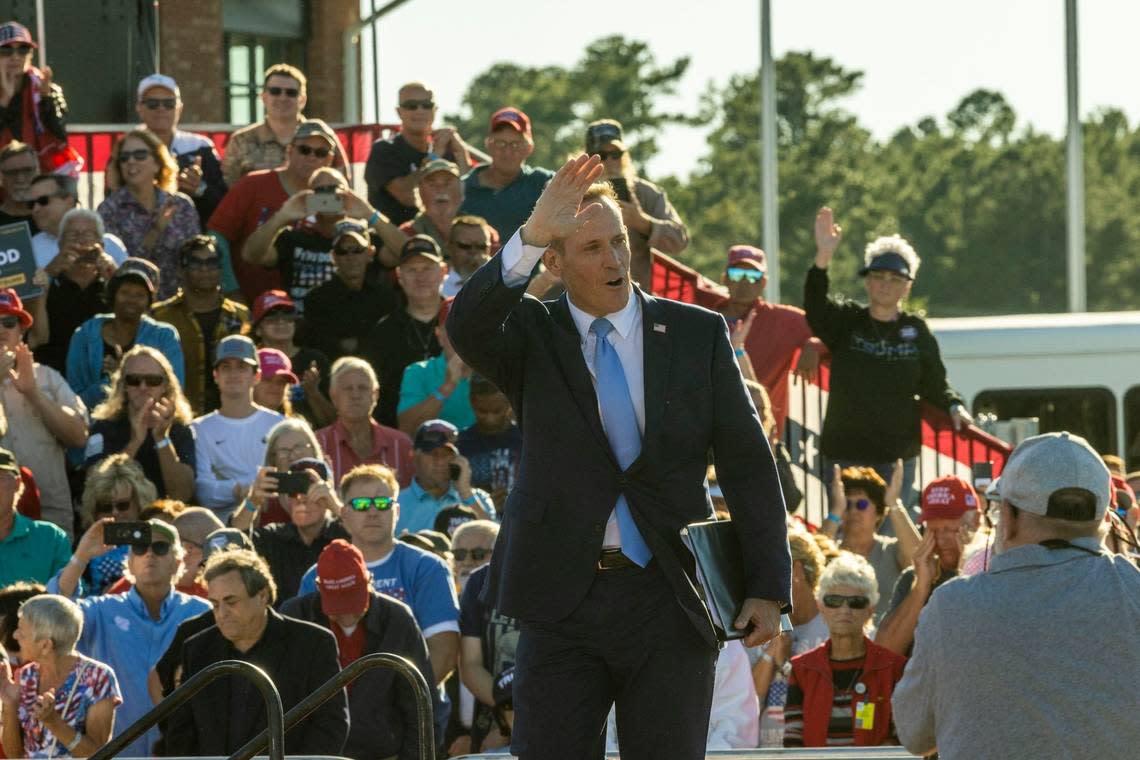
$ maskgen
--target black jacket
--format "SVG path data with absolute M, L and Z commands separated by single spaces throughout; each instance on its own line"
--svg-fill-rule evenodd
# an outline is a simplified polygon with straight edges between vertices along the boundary
M 786 541 L 785 513 L 775 462 L 736 365 L 723 316 L 698 307 L 641 293 L 644 369 L 645 428 L 640 456 L 624 471 L 618 466 L 603 429 L 596 396 L 566 297 L 547 303 L 522 294 L 526 285 L 510 288 L 502 282 L 501 252 L 478 270 L 457 294 L 445 326 L 456 350 L 468 364 L 507 393 L 526 441 L 519 474 L 508 498 L 491 565 L 485 598 L 504 615 L 542 623 L 556 622 L 574 611 L 594 581 L 606 523 L 620 492 L 626 495 L 633 517 L 687 615 L 709 646 L 718 646 L 710 619 L 694 588 L 693 560 L 680 541 L 679 531 L 690 522 L 708 519 L 713 510 L 705 483 L 709 450 L 713 452 L 719 482 L 745 551 L 746 595 L 790 604 L 790 557 Z
M 350 731 L 342 755 L 355 760 L 371 760 L 378 757 L 398 756 L 402 760 L 414 760 L 419 757 L 416 705 L 414 692 L 406 680 L 387 667 L 366 671 L 349 686 Z M 372 591 L 369 609 L 361 624 L 365 627 L 364 655 L 381 652 L 401 655 L 409 659 L 420 671 L 429 685 L 429 694 L 436 695 L 427 644 L 407 604 Z M 283 614 L 329 628 L 329 620 L 322 611 L 319 591 L 288 600 L 282 607 Z
M 286 712 L 340 671 L 335 638 L 329 631 L 310 623 L 282 616 L 269 609 L 269 619 L 262 639 L 246 653 L 239 653 L 214 625 L 188 639 L 183 648 L 183 682 L 209 665 L 224 660 L 243 660 L 262 668 L 277 687 Z M 210 683 L 171 717 L 165 736 L 164 749 L 171 756 L 228 756 L 267 727 L 267 719 L 263 699 L 252 683 L 238 676 L 224 676 Z M 348 733 L 349 721 L 346 695 L 342 690 L 286 734 L 286 753 L 292 755 L 340 755 Z

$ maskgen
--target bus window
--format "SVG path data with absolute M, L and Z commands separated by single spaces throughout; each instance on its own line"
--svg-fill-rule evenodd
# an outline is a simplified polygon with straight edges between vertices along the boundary
M 1123 409 L 1125 434 L 1124 438 L 1126 449 L 1124 456 L 1128 472 L 1140 469 L 1140 386 L 1134 386 L 1125 393 L 1123 401 Z
M 984 390 L 974 398 L 975 413 L 983 411 L 994 413 L 1001 420 L 1017 417 L 1039 417 L 1039 431 L 1043 433 L 1067 430 L 1086 438 L 1097 451 L 1103 454 L 1117 454 L 1116 435 L 1115 402 L 1112 392 L 1103 387 L 1001 390 Z M 1136 393 L 1137 421 L 1140 422 L 1140 393 Z

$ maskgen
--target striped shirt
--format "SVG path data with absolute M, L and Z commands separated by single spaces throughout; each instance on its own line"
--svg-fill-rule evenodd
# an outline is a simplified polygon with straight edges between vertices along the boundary
M 863 671 L 865 656 L 852 660 L 830 660 L 834 692 L 825 747 L 854 746 L 854 702 L 859 698 L 853 688 Z M 799 684 L 793 677 L 788 686 L 787 702 L 784 711 L 785 724 L 784 747 L 803 747 L 803 712 L 804 694 Z
M 402 488 L 411 482 L 413 473 L 412 456 L 413 444 L 411 438 L 399 430 L 381 425 L 374 420 L 370 420 L 372 432 L 372 451 L 367 457 L 361 458 L 350 445 L 348 433 L 340 419 L 316 432 L 317 439 L 332 465 L 335 482 L 339 482 L 343 475 L 360 464 L 381 464 L 392 468 Z

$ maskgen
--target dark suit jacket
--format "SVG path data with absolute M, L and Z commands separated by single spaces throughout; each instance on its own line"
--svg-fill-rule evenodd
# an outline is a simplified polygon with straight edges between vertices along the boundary
M 381 668 L 368 671 L 351 684 L 349 696 L 351 727 L 342 755 L 361 760 L 379 757 L 397 756 L 402 760 L 419 759 L 418 721 L 414 691 L 408 682 L 391 669 Z M 427 644 L 409 607 L 398 600 L 380 594 L 372 590 L 368 611 L 361 623 L 365 630 L 364 655 L 383 652 L 405 656 L 419 669 L 429 686 L 429 693 L 436 694 Z M 282 607 L 283 614 L 328 628 L 330 622 L 321 609 L 320 591 L 287 600 Z
M 316 625 L 280 615 L 269 609 L 269 619 L 263 638 L 247 653 L 238 653 L 215 625 L 187 639 L 183 649 L 183 682 L 213 663 L 232 659 L 245 660 L 263 669 L 277 688 L 286 712 L 340 671 L 335 637 L 331 632 Z M 211 682 L 171 717 L 164 739 L 167 754 L 173 756 L 228 756 L 267 727 L 265 708 L 259 691 L 249 682 L 237 676 L 225 676 Z M 292 755 L 340 755 L 347 736 L 349 724 L 347 700 L 343 690 L 286 733 L 286 753 Z
M 585 596 L 595 576 L 605 526 L 620 491 L 626 495 L 633 516 L 687 614 L 710 645 L 717 646 L 708 615 L 693 586 L 693 562 L 678 533 L 686 524 L 709 518 L 713 511 L 704 481 L 711 448 L 724 495 L 745 550 L 748 596 L 790 603 L 790 563 L 781 490 L 772 454 L 735 362 L 724 319 L 713 311 L 636 292 L 641 301 L 644 338 L 645 429 L 640 457 L 623 473 L 614 457 L 601 424 L 597 399 L 565 296 L 554 302 L 542 302 L 502 283 L 500 253 L 473 274 L 455 299 L 445 326 L 456 350 L 469 365 L 500 387 L 510 399 L 525 436 L 519 474 L 507 500 L 486 589 L 488 601 L 505 615 L 534 622 L 555 622 L 569 615 Z

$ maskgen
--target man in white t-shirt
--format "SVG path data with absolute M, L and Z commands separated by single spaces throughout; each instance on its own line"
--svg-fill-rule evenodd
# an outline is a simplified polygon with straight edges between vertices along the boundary
M 237 503 L 243 499 L 264 460 L 267 436 L 271 428 L 283 419 L 282 415 L 253 403 L 252 391 L 259 378 L 259 364 L 254 343 L 246 336 L 232 335 L 221 339 L 216 346 L 213 375 L 219 389 L 221 403 L 219 409 L 195 420 L 192 424 L 196 437 L 196 483 L 198 504 L 213 510 L 224 522 Z
M 78 205 L 76 179 L 63 175 L 38 175 L 33 181 L 27 195 L 31 208 L 31 216 L 40 231 L 32 237 L 33 252 L 37 268 L 47 269 L 59 252 L 59 237 L 62 219 L 66 213 Z M 102 232 L 103 249 L 118 265 L 124 262 L 128 254 L 122 241 L 114 235 Z M 58 271 L 49 270 L 49 275 L 56 276 Z

